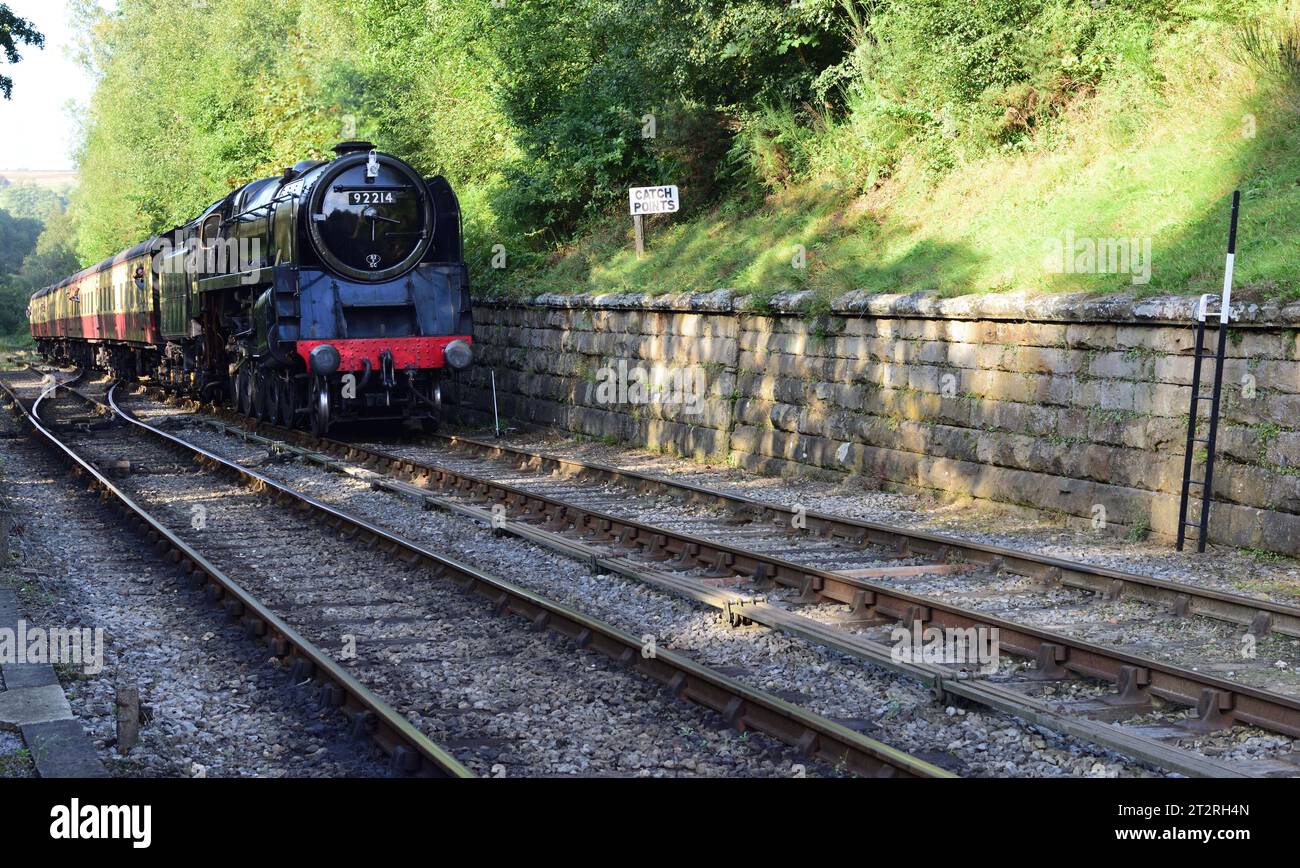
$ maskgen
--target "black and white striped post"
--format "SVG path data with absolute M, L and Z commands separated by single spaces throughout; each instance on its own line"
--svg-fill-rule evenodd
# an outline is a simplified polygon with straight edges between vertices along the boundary
M 1210 295 L 1203 295 L 1198 303 L 1194 362 L 1183 478 L 1180 496 L 1179 523 L 1176 547 L 1182 551 L 1188 527 L 1197 527 L 1197 551 L 1202 554 L 1206 548 L 1213 487 L 1213 479 L 1222 381 L 1229 324 L 1240 194 L 1238 189 L 1233 195 L 1218 326 L 1217 347 L 1214 355 L 1215 369 L 1212 391 L 1208 435 L 1203 439 L 1196 437 L 1200 402 L 1206 399 L 1200 389 L 1204 360 L 1212 357 L 1203 352 L 1204 340 Z M 1192 465 L 1196 443 L 1204 443 L 1206 447 L 1205 471 L 1202 480 L 1192 478 Z M 1201 488 L 1200 513 L 1197 521 L 1188 521 L 1190 490 L 1194 484 Z

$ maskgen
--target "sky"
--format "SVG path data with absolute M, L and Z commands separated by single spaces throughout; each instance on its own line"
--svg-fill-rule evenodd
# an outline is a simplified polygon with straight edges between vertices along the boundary
M 76 143 L 76 123 L 66 107 L 69 102 L 88 103 L 93 81 L 71 58 L 74 39 L 66 0 L 0 0 L 19 16 L 31 21 L 47 38 L 44 50 L 20 45 L 22 60 L 16 64 L 3 64 L 4 70 L 14 81 L 13 100 L 0 99 L 0 169 L 61 170 L 74 168 L 72 153 Z

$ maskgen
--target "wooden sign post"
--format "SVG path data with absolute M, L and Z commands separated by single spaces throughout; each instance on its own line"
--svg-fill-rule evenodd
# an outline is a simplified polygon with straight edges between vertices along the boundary
M 641 258 L 644 254 L 644 218 L 645 214 L 664 213 L 675 213 L 680 209 L 678 188 L 674 184 L 654 187 L 635 187 L 629 189 L 629 198 L 630 212 L 634 219 L 634 232 L 637 257 Z

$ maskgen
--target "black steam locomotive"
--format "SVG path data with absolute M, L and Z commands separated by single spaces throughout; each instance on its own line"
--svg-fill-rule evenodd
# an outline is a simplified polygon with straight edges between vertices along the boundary
M 121 376 L 149 375 L 170 391 L 232 402 L 245 414 L 324 434 L 336 420 L 399 419 L 432 428 L 440 416 L 442 375 L 446 369 L 463 370 L 472 363 L 472 324 L 458 200 L 444 177 L 423 178 L 405 162 L 364 142 L 343 142 L 331 161 L 303 161 L 276 176 L 241 186 L 192 220 L 34 294 L 28 316 L 39 349 L 54 360 L 106 367 Z

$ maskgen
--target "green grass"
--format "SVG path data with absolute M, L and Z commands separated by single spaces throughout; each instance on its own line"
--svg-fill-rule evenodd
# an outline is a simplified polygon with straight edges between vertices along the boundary
M 35 351 L 35 342 L 29 332 L 24 330 L 11 335 L 0 335 L 0 353 L 28 353 Z
M 29 748 L 21 748 L 11 753 L 0 755 L 0 778 L 31 777 L 33 770 L 31 755 Z
M 508 294 L 707 291 L 724 287 L 749 292 L 758 307 L 778 291 L 815 290 L 814 309 L 847 291 L 891 292 L 934 291 L 944 295 L 1001 291 L 1175 294 L 1218 291 L 1222 272 L 1231 192 L 1242 189 L 1236 280 L 1238 299 L 1300 299 L 1293 261 L 1300 231 L 1300 90 L 1288 76 L 1259 69 L 1233 55 L 1231 34 L 1209 27 L 1165 46 L 1157 82 L 1119 80 L 1079 103 L 1027 150 L 993 154 L 958 166 L 940 177 L 906 160 L 887 181 L 862 195 L 847 193 L 833 177 L 812 177 L 756 203 L 732 198 L 695 217 L 656 218 L 648 222 L 648 255 L 639 261 L 632 251 L 630 217 L 614 215 L 542 264 L 510 275 Z M 1070 234 L 1079 239 L 1151 239 L 1150 281 L 1135 283 L 1129 273 L 1057 273 L 1044 265 L 1050 242 Z M 806 252 L 806 268 L 792 264 L 800 245 Z

